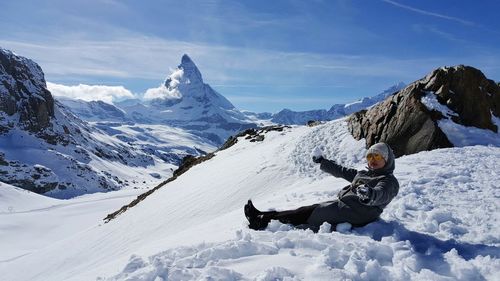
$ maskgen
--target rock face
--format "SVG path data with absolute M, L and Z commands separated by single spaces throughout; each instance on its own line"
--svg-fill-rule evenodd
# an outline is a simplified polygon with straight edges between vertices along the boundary
M 50 118 L 54 116 L 54 101 L 51 94 L 47 89 L 42 69 L 36 63 L 29 59 L 17 56 L 11 52 L 6 50 L 0 49 L 0 111 L 5 112 L 9 117 L 19 112 L 19 122 L 22 127 L 31 132 L 37 132 L 49 126 Z
M 497 83 L 486 78 L 482 72 L 472 67 L 460 65 L 455 67 L 444 67 L 435 70 L 424 78 L 413 83 L 381 103 L 368 110 L 363 110 L 352 115 L 348 120 L 349 129 L 356 139 L 366 138 L 366 147 L 378 142 L 386 142 L 393 148 L 396 156 L 405 155 L 438 148 L 452 147 L 453 145 L 447 136 L 438 125 L 438 120 L 449 119 L 457 124 L 484 129 L 497 133 L 499 129 L 494 123 L 492 117 L 500 117 L 500 88 Z M 453 114 L 444 114 L 440 110 L 430 109 L 422 102 L 422 98 L 427 96 L 436 98 L 440 106 Z

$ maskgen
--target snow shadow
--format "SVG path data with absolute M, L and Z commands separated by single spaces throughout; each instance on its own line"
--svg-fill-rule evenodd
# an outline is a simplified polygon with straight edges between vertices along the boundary
M 426 258 L 432 257 L 437 258 L 442 257 L 444 253 L 446 253 L 453 249 L 456 249 L 459 255 L 466 260 L 473 259 L 478 256 L 490 256 L 494 258 L 500 258 L 500 247 L 492 246 L 481 244 L 473 244 L 464 242 L 460 242 L 453 239 L 444 241 L 430 235 L 414 231 L 407 229 L 402 223 L 395 221 L 386 222 L 388 221 L 379 220 L 362 228 L 355 229 L 353 232 L 361 235 L 365 235 L 369 236 L 375 240 L 380 241 L 385 237 L 391 237 L 391 236 L 400 241 L 409 241 L 413 247 L 414 251 L 422 255 Z

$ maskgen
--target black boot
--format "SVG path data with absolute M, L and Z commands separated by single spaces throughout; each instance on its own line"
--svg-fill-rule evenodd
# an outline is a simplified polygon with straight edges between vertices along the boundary
M 266 228 L 270 221 L 271 220 L 264 215 L 266 214 L 256 209 L 251 200 L 248 200 L 247 204 L 244 207 L 244 212 L 246 217 L 249 222 L 249 228 L 256 230 L 262 230 Z

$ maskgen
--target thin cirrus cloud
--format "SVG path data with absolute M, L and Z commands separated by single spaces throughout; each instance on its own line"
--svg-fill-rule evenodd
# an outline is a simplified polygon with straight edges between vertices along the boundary
M 55 97 L 64 97 L 74 99 L 78 99 L 86 101 L 95 101 L 100 100 L 108 103 L 112 103 L 117 100 L 131 98 L 135 98 L 134 94 L 122 86 L 113 86 L 93 85 L 89 85 L 81 84 L 74 86 L 69 86 L 48 82 L 47 83 L 47 87 Z
M 415 12 L 421 14 L 435 17 L 448 20 L 457 22 L 466 25 L 472 26 L 476 25 L 475 23 L 470 21 L 458 18 L 437 13 L 424 10 L 406 5 L 390 0 L 382 0 L 382 1 L 393 5 L 401 8 Z

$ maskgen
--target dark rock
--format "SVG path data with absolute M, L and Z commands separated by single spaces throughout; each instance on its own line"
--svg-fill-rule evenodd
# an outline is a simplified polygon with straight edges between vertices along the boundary
M 258 135 L 249 142 L 260 142 L 264 140 L 265 139 L 264 135 Z
M 19 112 L 19 123 L 27 130 L 31 132 L 38 132 L 49 126 L 51 117 L 54 117 L 54 100 L 51 94 L 46 87 L 43 71 L 35 62 L 26 58 L 18 56 L 9 51 L 0 49 L 0 77 L 3 77 L 0 81 L 0 110 L 11 116 Z
M 313 120 L 309 120 L 307 123 L 307 126 L 312 127 L 317 126 L 323 123 L 320 121 Z
M 430 91 L 435 93 L 439 102 L 458 114 L 451 119 L 456 123 L 466 126 L 471 126 L 483 129 L 488 129 L 495 132 L 499 132 L 497 126 L 493 124 L 491 117 L 491 113 L 500 118 L 500 87 L 494 81 L 487 79 L 481 71 L 472 67 L 461 65 L 457 67 L 443 68 L 436 69 L 422 81 L 425 91 Z
M 386 142 L 393 148 L 396 156 L 405 155 L 438 148 L 452 147 L 453 145 L 438 126 L 436 121 L 445 118 L 450 118 L 453 122 L 467 126 L 472 126 L 497 132 L 498 128 L 493 124 L 491 114 L 500 117 L 500 87 L 494 82 L 488 79 L 477 69 L 466 66 L 456 66 L 436 69 L 424 78 L 411 84 L 404 89 L 368 110 L 364 110 L 353 114 L 348 120 L 348 126 L 352 135 L 357 139 L 365 138 L 367 147 L 379 142 Z M 446 106 L 456 114 L 452 116 L 444 116 L 439 112 L 430 110 L 421 102 L 421 98 L 426 95 L 435 95 L 440 104 Z
M 34 180 L 26 179 L 14 179 L 10 181 L 4 181 L 4 182 L 26 190 L 41 194 L 52 190 L 58 187 L 58 183 L 56 182 L 42 183 L 38 183 L 33 179 Z
M 5 158 L 5 154 L 1 152 L 0 153 L 0 165 L 3 166 L 7 166 L 10 164 L 5 160 L 4 156 Z

